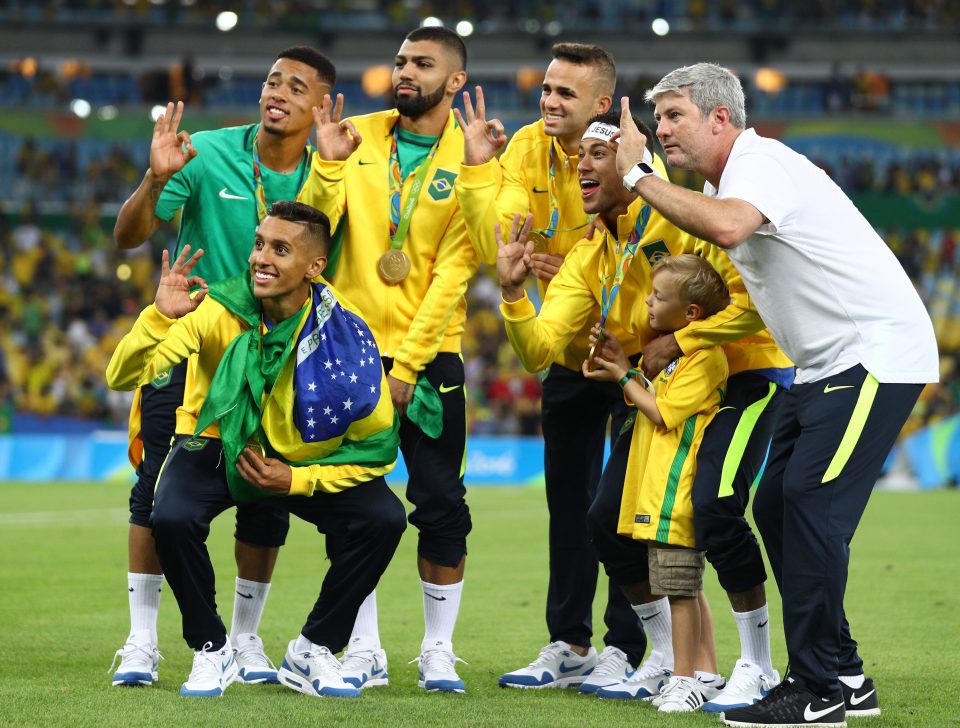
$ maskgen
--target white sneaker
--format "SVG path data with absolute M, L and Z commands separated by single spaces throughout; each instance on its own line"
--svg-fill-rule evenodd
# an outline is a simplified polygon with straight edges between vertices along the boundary
M 766 674 L 757 664 L 738 660 L 725 688 L 717 695 L 712 697 L 708 696 L 708 700 L 703 707 L 704 712 L 718 713 L 731 709 L 747 707 L 752 705 L 762 699 L 781 680 L 779 675 L 774 669 L 771 675 Z
M 665 713 L 694 712 L 704 705 L 704 697 L 702 693 L 702 683 L 695 678 L 682 676 L 672 676 L 660 692 L 658 710 Z
M 341 658 L 342 678 L 344 682 L 361 689 L 388 685 L 387 659 L 385 651 L 381 649 L 369 638 L 357 637 L 351 640 Z
M 601 688 L 618 684 L 633 674 L 633 670 L 624 652 L 614 646 L 607 646 L 600 654 L 593 670 L 580 685 L 579 692 L 585 694 L 595 694 Z
M 282 684 L 294 690 L 316 697 L 333 697 L 356 698 L 361 696 L 358 688 L 343 681 L 340 664 L 336 657 L 325 647 L 320 646 L 314 651 L 295 652 L 296 639 L 289 644 L 277 676 Z
M 108 673 L 112 671 L 119 657 L 120 663 L 112 678 L 112 686 L 149 686 L 158 680 L 158 668 L 159 660 L 163 659 L 155 644 L 151 642 L 149 631 L 146 630 L 130 634 L 124 645 L 116 651 Z
M 207 642 L 201 650 L 195 652 L 192 669 L 187 681 L 181 686 L 180 693 L 181 697 L 212 697 L 221 696 L 230 684 L 237 678 L 239 670 L 237 664 L 229 638 L 219 650 L 213 651 L 211 642 Z
M 503 674 L 499 679 L 499 686 L 504 687 L 529 688 L 533 689 L 575 687 L 581 685 L 598 664 L 598 658 L 595 650 L 592 646 L 586 656 L 581 656 L 572 651 L 570 645 L 563 641 L 555 641 L 542 648 L 536 660 L 525 667 L 510 673 Z
M 701 675 L 695 678 L 701 694 L 702 694 L 704 701 L 708 701 L 720 694 L 727 684 L 721 675 L 717 675 L 710 681 L 704 681 Z M 649 701 L 653 706 L 659 708 L 663 700 L 666 685 L 665 683 L 660 692 Z
M 625 680 L 617 684 L 597 689 L 596 696 L 603 699 L 640 700 L 650 700 L 658 695 L 661 689 L 671 677 L 671 672 L 660 666 L 659 659 L 652 664 L 650 658 L 645 662 Z
M 443 640 L 438 640 L 429 645 L 423 643 L 421 655 L 410 662 L 418 662 L 418 687 L 423 688 L 429 692 L 442 692 L 465 693 L 465 685 L 456 672 L 455 662 L 466 662 L 454 655 L 451 642 Z
M 277 669 L 270 659 L 266 656 L 261 638 L 254 633 L 240 633 L 235 640 L 234 654 L 239 668 L 238 681 L 247 684 L 254 684 L 265 683 L 278 684 Z

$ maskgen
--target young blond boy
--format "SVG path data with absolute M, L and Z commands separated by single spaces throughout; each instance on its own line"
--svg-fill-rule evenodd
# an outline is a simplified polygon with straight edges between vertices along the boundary
M 690 712 L 701 708 L 705 698 L 695 674 L 702 633 L 701 594 L 705 555 L 695 547 L 691 490 L 696 470 L 696 456 L 704 431 L 721 404 L 728 371 L 727 359 L 720 347 L 708 347 L 673 361 L 650 383 L 631 365 L 617 339 L 594 328 L 597 355 L 582 366 L 586 378 L 620 382 L 625 396 L 642 414 L 634 427 L 617 532 L 648 543 L 651 592 L 667 596 L 670 602 L 675 671 L 655 700 L 661 712 Z M 662 257 L 653 268 L 652 291 L 646 301 L 651 328 L 666 334 L 680 330 L 693 321 L 709 317 L 729 305 L 729 292 L 722 278 L 707 260 L 692 254 Z

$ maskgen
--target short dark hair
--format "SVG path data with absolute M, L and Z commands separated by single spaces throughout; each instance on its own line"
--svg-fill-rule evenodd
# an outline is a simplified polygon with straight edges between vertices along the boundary
M 322 80 L 333 87 L 336 81 L 336 69 L 331 60 L 317 49 L 307 46 L 294 46 L 282 50 L 277 56 L 277 60 L 285 58 L 303 63 L 315 69 Z
M 268 210 L 268 216 L 290 222 L 300 223 L 304 225 L 310 242 L 319 246 L 324 256 L 328 252 L 331 231 L 328 217 L 321 211 L 311 206 L 302 203 L 291 201 L 277 201 L 272 204 Z
M 611 95 L 614 91 L 616 86 L 616 68 L 614 58 L 611 53 L 596 45 L 568 42 L 556 43 L 552 48 L 553 59 L 562 60 L 577 65 L 585 65 L 594 67 L 599 77 L 608 87 L 604 90 Z
M 621 123 L 621 111 L 618 109 L 612 109 L 604 113 L 594 116 L 587 123 L 587 127 L 594 123 L 598 122 L 619 128 Z M 655 137 L 649 126 L 635 115 L 631 115 L 631 117 L 638 128 L 644 135 L 647 141 L 647 147 L 651 154 L 655 153 L 654 142 Z
M 413 42 L 430 41 L 439 43 L 460 60 L 460 70 L 466 70 L 467 64 L 467 52 L 465 44 L 458 34 L 442 26 L 419 27 L 408 33 L 404 39 Z

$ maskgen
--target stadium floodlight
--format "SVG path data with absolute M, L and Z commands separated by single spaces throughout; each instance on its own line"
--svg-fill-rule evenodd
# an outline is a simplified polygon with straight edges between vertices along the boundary
M 120 263 L 116 270 L 116 277 L 121 281 L 126 281 L 130 279 L 132 275 L 132 269 L 130 265 L 126 263 Z
M 163 105 L 156 105 L 151 108 L 150 115 L 152 121 L 156 122 L 160 115 L 164 114 L 167 108 Z
M 668 21 L 663 18 L 657 18 L 652 21 L 651 28 L 654 34 L 658 36 L 666 36 L 670 31 L 670 27 Z
M 116 119 L 118 115 L 118 110 L 116 106 L 112 105 L 105 105 L 98 110 L 97 115 L 101 120 L 108 121 Z
M 223 32 L 227 32 L 233 29 L 237 25 L 238 19 L 237 13 L 230 11 L 223 11 L 218 14 L 215 21 L 217 29 Z
M 543 30 L 546 35 L 551 36 L 558 36 L 562 32 L 563 28 L 560 22 L 555 20 L 553 20 L 548 22 L 543 26 Z
M 421 27 L 442 27 L 445 25 L 441 19 L 434 16 L 428 16 L 421 21 Z
M 89 117 L 92 109 L 91 104 L 85 99 L 78 98 L 71 101 L 69 107 L 72 112 L 78 117 L 82 119 L 85 119 Z
M 463 37 L 467 37 L 471 35 L 474 31 L 474 25 L 468 20 L 460 20 L 456 26 L 456 30 L 457 34 Z

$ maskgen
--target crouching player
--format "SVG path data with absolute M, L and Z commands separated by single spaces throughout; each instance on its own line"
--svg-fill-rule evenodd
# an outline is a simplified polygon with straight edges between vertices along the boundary
M 702 683 L 695 676 L 698 654 L 713 654 L 713 645 L 700 643 L 713 637 L 711 630 L 701 630 L 702 582 L 705 555 L 696 547 L 693 523 L 692 485 L 696 472 L 696 455 L 705 430 L 720 405 L 728 374 L 727 358 L 719 346 L 708 346 L 673 361 L 655 378 L 650 391 L 643 385 L 616 337 L 595 327 L 592 339 L 600 353 L 593 359 L 594 369 L 583 363 L 583 376 L 600 381 L 619 381 L 627 400 L 638 408 L 637 422 L 634 427 L 622 497 L 618 533 L 647 543 L 650 592 L 669 598 L 675 671 L 653 700 L 661 712 L 691 712 L 701 707 L 705 700 Z M 727 307 L 731 298 L 724 280 L 708 261 L 694 254 L 661 257 L 652 270 L 652 292 L 647 299 L 650 327 L 662 333 L 676 332 L 690 323 L 713 315 Z M 598 697 L 620 697 L 617 693 L 601 688 Z
M 187 245 L 171 269 L 166 251 L 157 296 L 118 346 L 107 369 L 107 382 L 114 389 L 132 389 L 187 358 L 185 399 L 177 414 L 177 432 L 157 485 L 151 522 L 159 559 L 180 608 L 184 639 L 195 652 L 192 671 L 180 691 L 181 696 L 220 696 L 238 674 L 232 648 L 215 602 L 215 576 L 205 543 L 212 519 L 236 503 L 271 496 L 326 535 L 326 550 L 315 557 L 330 562 L 319 596 L 299 636 L 289 643 L 278 677 L 286 686 L 313 696 L 359 697 L 359 690 L 343 681 L 336 654 L 346 646 L 359 607 L 387 567 L 406 525 L 404 507 L 383 480 L 397 459 L 398 426 L 376 345 L 366 324 L 328 283 L 318 278 L 326 265 L 330 231 L 326 216 L 308 205 L 277 201 L 257 229 L 246 274 L 210 285 L 189 273 L 203 251 L 190 256 Z

